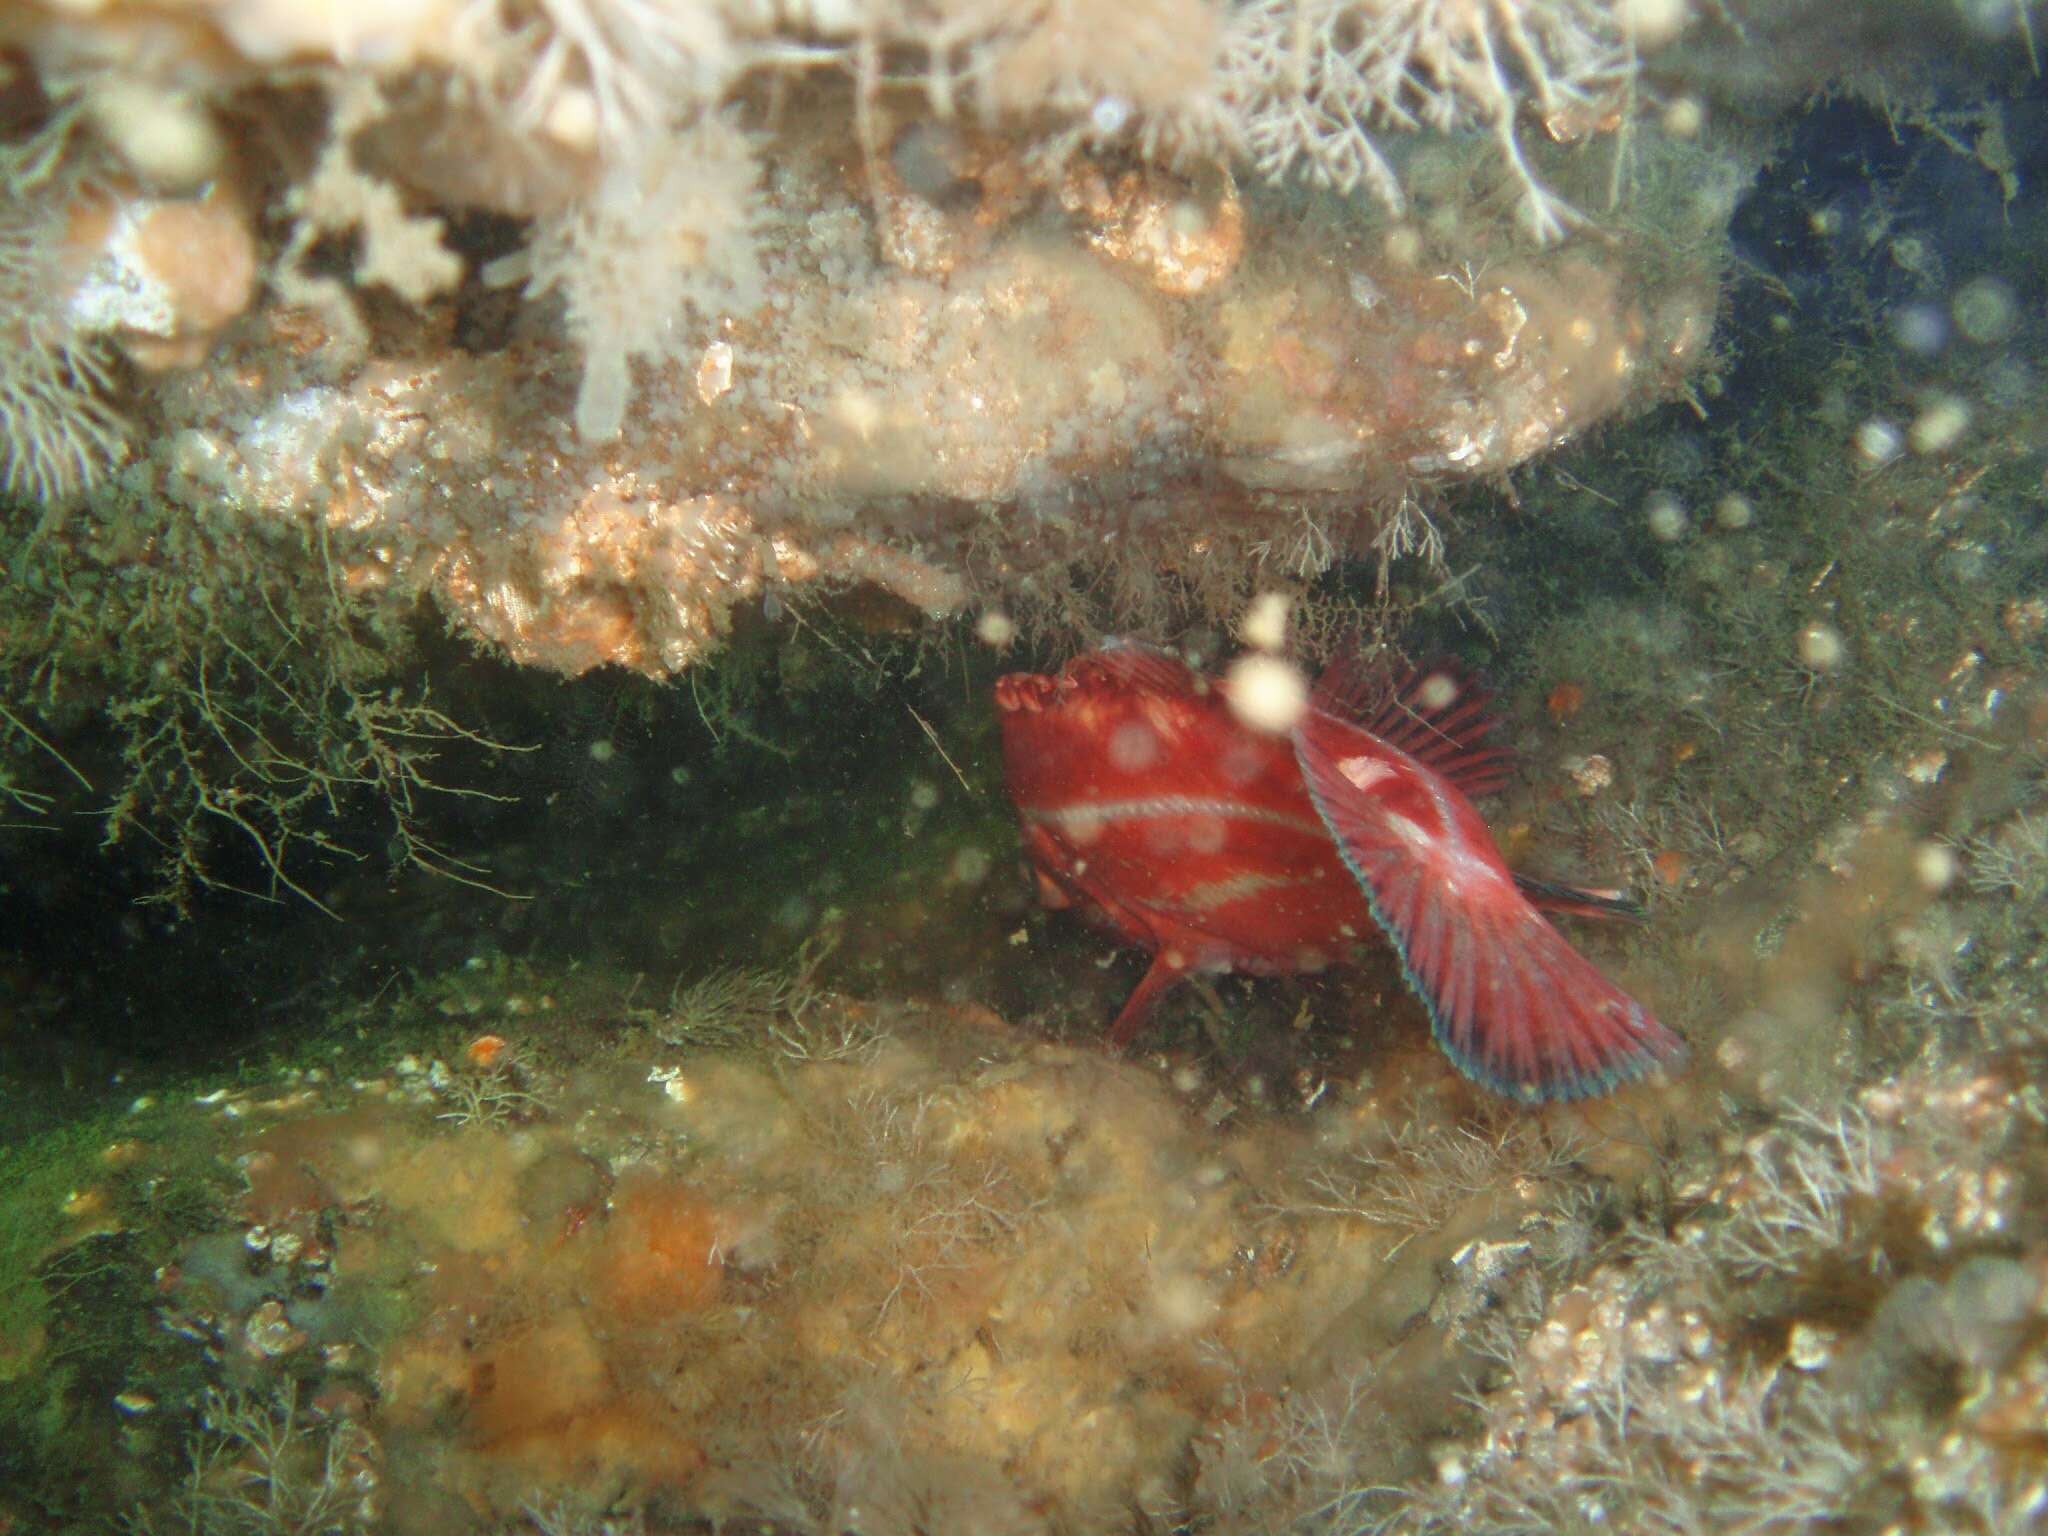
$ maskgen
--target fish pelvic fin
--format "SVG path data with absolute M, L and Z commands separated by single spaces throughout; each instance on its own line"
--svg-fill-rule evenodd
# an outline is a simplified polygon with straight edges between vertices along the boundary
M 1150 967 L 1128 998 L 1109 1028 L 1105 1040 L 1110 1049 L 1121 1052 L 1143 1031 L 1162 996 L 1187 973 L 1188 967 L 1165 949 L 1154 954 Z
M 1460 1073 L 1494 1091 L 1523 1102 L 1570 1101 L 1596 1096 L 1684 1058 L 1683 1043 L 1570 945 L 1506 876 L 1456 875 L 1417 850 L 1378 804 L 1337 770 L 1336 760 L 1347 725 L 1311 717 L 1295 732 L 1296 751 L 1312 801 L 1401 963 L 1405 979 L 1429 1012 L 1434 1037 Z

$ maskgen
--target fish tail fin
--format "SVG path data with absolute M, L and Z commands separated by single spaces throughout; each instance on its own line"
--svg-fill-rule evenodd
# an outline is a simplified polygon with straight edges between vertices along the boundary
M 1530 902 L 1541 911 L 1571 915 L 1641 922 L 1647 919 L 1643 905 L 1623 891 L 1580 887 L 1516 873 L 1514 880 L 1516 885 Z

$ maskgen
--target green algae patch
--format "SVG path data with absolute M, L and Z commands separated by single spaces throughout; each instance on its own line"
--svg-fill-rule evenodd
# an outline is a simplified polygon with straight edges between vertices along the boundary
M 0 1148 L 0 1383 L 10 1384 L 35 1369 L 46 1346 L 47 1298 L 35 1271 L 71 1223 L 63 1209 L 98 1150 L 92 1126 L 69 1126 L 24 1145 Z
M 127 1112 L 103 1112 L 0 1148 L 0 1448 L 0 1473 L 53 1517 L 76 1509 L 108 1455 L 126 1402 L 142 1402 L 196 1370 L 153 1325 L 153 1277 L 180 1237 L 216 1222 L 226 1193 L 225 1168 L 195 1119 L 144 1100 Z

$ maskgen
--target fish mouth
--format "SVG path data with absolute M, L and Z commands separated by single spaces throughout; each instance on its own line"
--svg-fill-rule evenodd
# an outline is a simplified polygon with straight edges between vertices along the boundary
M 1040 674 L 1015 673 L 998 677 L 993 690 L 996 707 L 1005 713 L 1040 712 L 1051 702 L 1058 689 L 1058 679 Z

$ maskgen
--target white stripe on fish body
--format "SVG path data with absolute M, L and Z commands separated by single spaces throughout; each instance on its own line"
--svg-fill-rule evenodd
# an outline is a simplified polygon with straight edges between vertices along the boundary
M 1097 836 L 1110 824 L 1193 816 L 1277 826 L 1303 833 L 1322 841 L 1328 838 L 1321 821 L 1223 798 L 1162 796 L 1120 801 L 1092 802 L 1061 806 L 1024 808 L 1020 814 L 1025 821 L 1053 827 L 1085 841 Z
M 1155 899 L 1154 905 L 1191 914 L 1205 914 L 1234 902 L 1270 891 L 1310 886 L 1320 883 L 1327 875 L 1321 868 L 1307 873 L 1284 875 L 1245 872 L 1192 887 L 1171 900 Z

